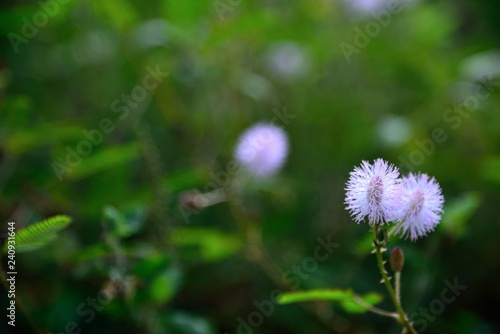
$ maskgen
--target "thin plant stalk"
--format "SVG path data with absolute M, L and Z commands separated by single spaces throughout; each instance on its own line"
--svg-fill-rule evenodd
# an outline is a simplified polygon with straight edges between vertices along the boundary
M 397 271 L 399 272 L 395 272 L 395 292 L 397 301 L 401 304 L 400 292 L 401 280 L 401 272 Z
M 374 224 L 372 229 L 374 237 L 375 245 L 375 251 L 377 262 L 383 282 L 393 303 L 396 310 L 399 315 L 399 320 L 409 332 L 413 334 L 417 334 L 416 330 L 413 327 L 408 320 L 408 318 L 399 301 L 396 296 L 395 292 L 390 282 L 386 271 L 385 271 L 383 258 L 382 253 L 382 248 L 381 244 L 378 239 L 377 226 L 378 225 Z
M 354 300 L 357 304 L 366 309 L 366 310 L 379 315 L 397 319 L 399 318 L 399 314 L 395 312 L 390 312 L 379 308 L 374 306 L 372 306 L 365 302 L 364 301 L 363 299 L 356 295 L 355 297 L 354 295 Z

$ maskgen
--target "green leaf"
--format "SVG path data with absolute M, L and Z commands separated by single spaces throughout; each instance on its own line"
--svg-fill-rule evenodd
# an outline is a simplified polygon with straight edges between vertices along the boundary
M 333 289 L 315 289 L 317 290 L 299 291 L 289 292 L 281 294 L 278 298 L 278 304 L 288 304 L 290 303 L 301 302 L 319 300 L 342 301 L 343 300 L 352 298 L 354 294 L 351 290 Z
M 297 291 L 284 293 L 278 296 L 278 304 L 286 304 L 298 302 L 302 302 L 322 300 L 331 301 L 338 301 L 344 310 L 350 313 L 366 313 L 366 308 L 358 304 L 355 299 L 356 295 L 352 290 L 332 289 L 315 289 L 317 290 L 301 291 Z M 374 292 L 371 292 L 363 296 L 356 296 L 361 299 L 368 305 L 372 306 L 381 302 L 383 297 L 379 294 Z
M 121 211 L 110 205 L 108 205 L 103 208 L 103 218 L 106 224 L 107 223 L 106 227 L 110 229 L 113 235 L 118 238 L 125 238 L 137 232 L 142 226 L 142 221 L 141 217 L 130 216 L 128 217 L 124 215 Z
M 79 133 L 81 132 L 82 128 L 78 126 L 54 124 L 42 124 L 30 128 L 30 131 L 20 131 L 13 133 L 6 138 L 6 142 L 5 144 L 8 150 L 16 154 L 20 155 L 48 144 L 60 141 L 73 140 L 79 138 Z
M 215 229 L 205 228 L 177 228 L 173 233 L 171 240 L 173 244 L 186 250 L 190 249 L 195 251 L 195 256 L 209 262 L 216 261 L 226 258 L 236 253 L 242 248 L 243 244 L 239 238 L 230 234 L 223 233 Z
M 167 267 L 170 263 L 170 259 L 162 254 L 150 256 L 138 262 L 133 266 L 132 273 L 137 276 L 141 278 L 146 278 L 151 277 L 155 275 L 160 271 Z
M 93 151 L 89 157 L 82 157 L 82 162 L 66 174 L 69 180 L 76 180 L 84 178 L 100 172 L 108 170 L 135 159 L 139 156 L 138 146 L 137 143 L 131 143 L 129 144 L 106 148 L 94 153 Z
M 208 181 L 203 178 L 204 172 L 200 169 L 191 169 L 178 171 L 174 171 L 168 174 L 162 181 L 163 185 L 168 191 L 175 194 L 184 190 L 203 186 Z
M 175 267 L 170 267 L 159 274 L 152 282 L 149 288 L 150 296 L 151 300 L 152 300 L 158 304 L 161 304 L 167 302 L 174 296 L 178 289 L 180 285 L 182 275 L 179 269 Z
M 482 162 L 481 168 L 480 170 L 483 178 L 488 181 L 493 182 L 497 184 L 500 184 L 500 156 L 491 156 L 493 157 L 489 157 Z
M 43 247 L 48 244 L 56 238 L 58 232 L 70 224 L 71 218 L 65 215 L 57 215 L 26 227 L 16 232 L 15 241 L 16 252 L 21 253 L 36 250 Z M 8 248 L 8 242 L 3 246 L 3 251 L 6 252 Z
M 437 6 L 420 6 L 413 11 L 412 10 L 412 15 L 408 17 L 408 22 L 412 25 L 411 39 L 419 42 L 424 46 L 429 46 L 436 45 L 439 41 L 446 40 L 455 27 L 454 26 L 454 20 L 448 15 L 443 15 L 442 10 Z
M 460 198 L 456 199 L 447 205 L 445 207 L 441 223 L 437 226 L 458 238 L 466 234 L 467 228 L 467 223 L 472 215 L 480 205 L 481 199 L 480 194 L 473 192 L 468 192 Z
M 123 31 L 129 29 L 135 25 L 139 20 L 137 13 L 133 6 L 129 1 L 123 0 L 118 0 L 111 2 L 102 1 L 92 2 L 93 10 L 101 16 L 105 20 L 116 27 L 118 30 Z M 115 9 L 120 7 L 120 10 Z
M 127 223 L 130 229 L 135 233 L 139 232 L 144 226 L 145 223 L 148 217 L 148 212 L 147 208 L 143 205 L 136 205 L 131 209 L 127 210 L 124 212 Z
M 177 26 L 188 27 L 196 25 L 206 14 L 207 11 L 211 10 L 210 6 L 210 2 L 198 1 L 193 2 L 173 1 L 164 1 L 163 4 L 165 16 L 172 23 Z
M 81 262 L 85 262 L 98 259 L 105 257 L 112 256 L 113 254 L 109 247 L 103 244 L 99 243 L 100 244 L 94 244 L 83 248 L 76 251 L 69 256 L 68 260 L 79 263 Z
M 173 311 L 173 312 L 166 314 L 164 320 L 165 327 L 169 330 L 168 332 L 179 334 L 214 334 L 219 332 L 212 326 L 208 320 L 200 316 L 182 311 Z
M 345 299 L 340 302 L 341 306 L 343 307 L 346 312 L 353 313 L 363 313 L 368 312 L 366 308 L 360 305 L 353 299 Z M 373 306 L 381 302 L 383 298 L 380 294 L 373 292 L 372 292 L 360 297 L 367 305 Z
M 362 239 L 356 242 L 354 248 L 354 252 L 359 255 L 365 255 L 370 253 L 370 252 L 373 248 L 373 240 L 374 238 L 372 233 L 366 233 L 362 238 Z

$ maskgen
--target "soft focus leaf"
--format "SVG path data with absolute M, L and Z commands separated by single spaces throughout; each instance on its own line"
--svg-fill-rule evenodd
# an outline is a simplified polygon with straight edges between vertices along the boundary
M 482 163 L 481 170 L 483 178 L 489 181 L 493 182 L 497 184 L 500 184 L 500 157 L 498 156 L 490 156 Z
M 22 253 L 36 250 L 45 246 L 55 240 L 59 231 L 63 229 L 71 223 L 71 219 L 69 216 L 61 215 L 56 215 L 21 229 L 15 232 L 15 252 Z M 6 242 L 3 248 L 4 253 L 7 252 L 8 246 Z
M 342 307 L 346 312 L 353 313 L 366 313 L 367 309 L 359 304 L 353 299 L 345 299 L 341 301 L 340 302 Z M 359 297 L 365 302 L 363 303 L 365 303 L 371 306 L 373 306 L 381 302 L 383 298 L 379 293 L 372 292 Z
M 462 237 L 467 232 L 468 228 L 469 220 L 481 203 L 481 198 L 479 194 L 474 192 L 469 192 L 445 205 L 442 220 L 438 227 L 455 236 L 456 237 Z
M 219 261 L 234 254 L 240 250 L 243 245 L 239 238 L 233 235 L 221 232 L 217 230 L 208 228 L 186 227 L 188 228 L 178 228 L 175 230 L 171 240 L 174 245 L 181 247 L 187 250 L 194 248 L 196 255 L 206 261 Z
M 213 326 L 205 319 L 199 316 L 189 313 L 182 311 L 175 311 L 167 316 L 166 322 L 166 326 L 175 333 L 180 334 L 213 334 L 217 333 Z
M 110 22 L 119 30 L 124 30 L 129 28 L 138 21 L 137 16 L 132 4 L 128 1 L 124 0 L 117 0 L 112 3 L 108 2 L 98 1 L 91 2 L 97 12 L 101 14 L 105 20 Z
M 367 312 L 366 308 L 357 303 L 355 299 L 355 295 L 351 290 L 331 289 L 316 289 L 318 290 L 299 291 L 289 292 L 281 294 L 278 298 L 278 304 L 285 304 L 321 300 L 341 302 L 340 304 L 344 310 L 350 313 L 363 313 Z M 380 294 L 373 292 L 361 296 L 357 296 L 361 299 L 368 305 L 373 306 L 381 302 L 383 297 Z
M 351 290 L 331 289 L 316 289 L 318 290 L 300 291 L 289 292 L 281 294 L 278 298 L 278 303 L 282 304 L 286 304 L 300 302 L 319 300 L 341 301 L 343 300 L 352 298 L 353 294 Z
M 133 267 L 131 271 L 137 276 L 141 278 L 150 278 L 155 276 L 159 272 L 168 268 L 171 262 L 169 258 L 163 254 L 155 254 L 157 255 L 152 255 L 136 263 Z
M 355 253 L 359 255 L 364 255 L 369 254 L 372 249 L 373 249 L 373 238 L 374 240 L 373 234 L 369 233 L 366 233 L 360 240 L 356 242 L 354 249 Z
M 79 126 L 67 125 L 43 124 L 45 125 L 39 125 L 30 129 L 30 131 L 20 131 L 13 134 L 8 137 L 6 143 L 5 143 L 8 150 L 14 153 L 21 154 L 26 152 L 54 142 L 72 140 L 78 138 L 82 129 Z
M 98 243 L 100 244 L 94 244 L 78 250 L 70 255 L 69 258 L 70 261 L 79 262 L 84 262 L 102 258 L 108 256 L 112 256 L 112 251 L 106 245 Z
M 171 299 L 175 294 L 181 282 L 181 274 L 180 270 L 175 267 L 170 267 L 162 272 L 154 278 L 149 288 L 150 296 L 151 300 L 159 304 L 165 303 Z
M 137 232 L 141 227 L 145 216 L 145 212 L 136 212 L 126 217 L 123 213 L 113 206 L 108 205 L 103 208 L 103 218 L 106 223 L 111 227 L 112 234 L 119 238 L 125 238 Z
M 117 166 L 128 162 L 137 158 L 139 155 L 138 147 L 136 143 L 133 143 L 124 145 L 106 148 L 94 153 L 87 157 L 82 157 L 81 163 L 68 172 L 68 179 L 73 180 L 78 180 L 92 175 L 93 174 L 111 169 Z

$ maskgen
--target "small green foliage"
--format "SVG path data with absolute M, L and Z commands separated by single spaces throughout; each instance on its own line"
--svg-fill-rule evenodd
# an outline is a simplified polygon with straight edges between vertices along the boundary
M 162 313 L 162 321 L 166 329 L 168 329 L 167 333 L 186 334 L 214 334 L 218 332 L 210 322 L 204 318 L 200 316 L 190 313 L 183 311 L 175 311 L 168 313 Z
M 379 294 L 374 292 L 371 292 L 363 296 L 357 296 L 352 290 L 332 289 L 314 289 L 316 290 L 290 292 L 281 294 L 278 298 L 278 304 L 286 304 L 300 302 L 323 300 L 330 301 L 338 301 L 342 307 L 346 312 L 353 313 L 363 313 L 367 311 L 365 307 L 361 306 L 356 300 L 356 298 L 362 299 L 365 304 L 372 306 L 381 302 L 383 297 Z
M 92 155 L 83 159 L 77 168 L 72 169 L 72 171 L 68 173 L 68 180 L 74 181 L 82 179 L 127 163 L 139 157 L 138 144 L 133 142 L 117 146 L 107 147 L 100 150 L 96 148 Z
M 181 247 L 185 250 L 186 253 L 195 253 L 195 257 L 203 259 L 205 261 L 212 262 L 224 259 L 236 253 L 242 248 L 243 244 L 239 238 L 233 235 L 221 232 L 217 230 L 208 228 L 177 228 L 172 236 L 171 242 L 175 245 Z
M 356 243 L 354 247 L 354 252 L 359 255 L 361 255 L 368 254 L 373 248 L 373 236 L 371 233 L 367 233 L 358 241 Z
M 176 267 L 172 266 L 165 270 L 164 270 L 156 276 L 149 286 L 150 300 L 158 304 L 162 304 L 171 300 L 178 290 L 180 285 L 182 276 L 180 270 Z
M 15 236 L 16 250 L 17 253 L 29 252 L 44 247 L 56 238 L 58 232 L 70 224 L 71 218 L 65 215 L 57 215 L 26 227 L 17 231 Z M 6 252 L 7 248 L 7 244 L 5 244 L 2 251 Z
M 114 237 L 119 239 L 126 238 L 138 232 L 143 228 L 145 219 L 147 218 L 147 211 L 142 207 L 138 207 L 131 211 L 125 213 L 115 207 L 110 205 L 105 205 L 102 210 L 102 218 L 104 225 L 105 232 L 108 233 Z
M 316 290 L 302 291 L 298 291 L 290 292 L 282 294 L 278 297 L 278 304 L 286 304 L 300 302 L 319 300 L 323 300 L 340 301 L 345 299 L 352 298 L 353 294 L 351 290 L 333 289 L 314 289 Z
M 346 312 L 353 313 L 363 313 L 368 312 L 366 308 L 362 306 L 353 299 L 345 299 L 340 301 L 341 305 Z M 358 297 L 364 301 L 364 303 L 368 305 L 373 306 L 381 302 L 383 298 L 380 294 L 373 292 Z
M 149 303 L 152 302 L 159 305 L 169 302 L 179 290 L 183 281 L 183 274 L 180 267 L 176 265 L 168 255 L 162 253 L 158 253 L 154 255 L 152 254 L 134 264 L 131 270 L 131 274 L 139 279 L 144 288 L 139 291 L 136 297 L 136 302 L 141 303 L 145 302 Z
M 68 260 L 72 262 L 79 263 L 95 260 L 101 259 L 105 257 L 112 257 L 112 252 L 109 247 L 101 243 L 96 243 L 89 246 L 79 249 L 70 255 L 69 254 Z
M 445 206 L 441 223 L 438 227 L 458 238 L 466 234 L 467 229 L 467 224 L 469 220 L 481 203 L 481 197 L 478 193 L 472 192 L 468 192 L 461 197 L 452 201 L 451 203 Z

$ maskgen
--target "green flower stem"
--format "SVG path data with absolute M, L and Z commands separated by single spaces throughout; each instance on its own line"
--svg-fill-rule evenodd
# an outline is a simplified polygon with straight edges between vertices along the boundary
M 395 292 L 397 301 L 401 304 L 400 295 L 400 288 L 401 282 L 400 284 L 401 276 L 401 272 L 395 272 Z
M 355 295 L 353 299 L 359 305 L 364 308 L 368 311 L 375 313 L 382 316 L 390 317 L 395 319 L 399 319 L 399 314 L 395 312 L 391 312 L 372 306 L 367 303 L 361 298 L 359 296 Z
M 399 316 L 399 321 L 401 321 L 406 329 L 413 334 L 417 334 L 416 330 L 413 327 L 409 322 L 408 318 L 396 296 L 395 292 L 390 282 L 384 267 L 384 263 L 382 253 L 381 244 L 378 239 L 377 226 L 378 225 L 374 224 L 372 229 L 374 237 L 375 247 L 375 251 L 377 259 L 377 263 L 385 286 Z

